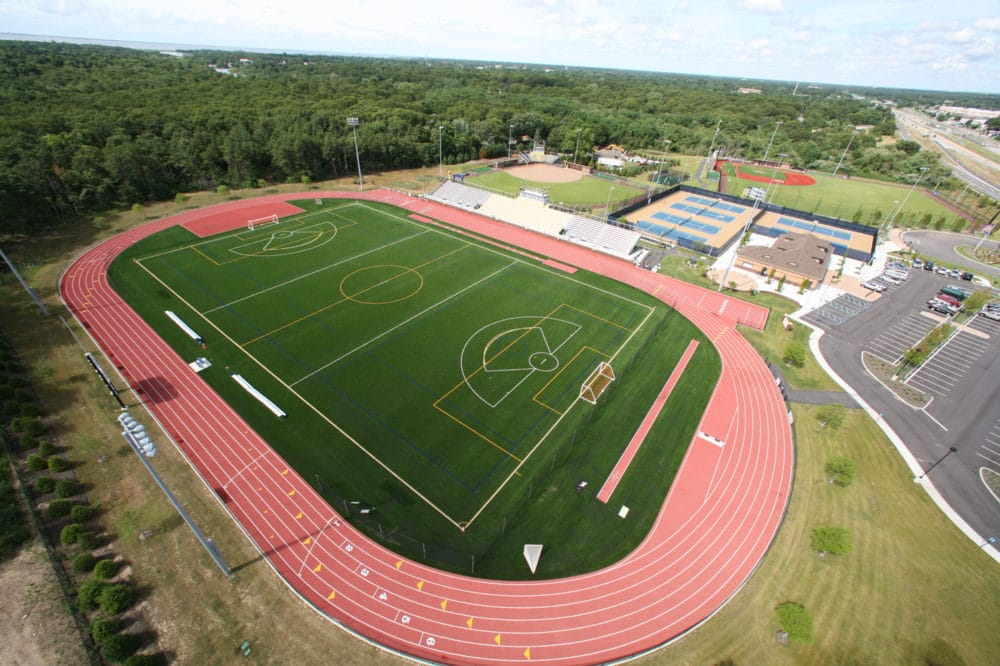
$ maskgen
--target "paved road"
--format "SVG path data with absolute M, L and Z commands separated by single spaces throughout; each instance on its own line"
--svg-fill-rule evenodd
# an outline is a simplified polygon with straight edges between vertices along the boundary
M 952 263 L 966 268 L 974 273 L 990 276 L 994 279 L 1000 279 L 1000 267 L 989 266 L 975 261 L 959 253 L 956 248 L 960 246 L 975 246 L 982 240 L 980 236 L 970 235 L 939 231 L 906 231 L 902 236 L 904 241 L 923 256 L 936 260 Z M 988 240 L 983 244 L 995 247 L 999 244 L 993 240 Z
M 1000 471 L 1000 459 L 990 460 L 989 439 L 1000 423 L 1000 350 L 1000 326 L 981 318 L 977 323 L 977 335 L 965 334 L 949 344 L 949 353 L 968 362 L 938 363 L 943 374 L 929 394 L 935 397 L 925 410 L 916 410 L 905 404 L 870 376 L 861 364 L 862 351 L 875 349 L 880 337 L 896 323 L 908 319 L 916 323 L 925 319 L 923 303 L 942 286 L 953 280 L 923 271 L 911 271 L 911 280 L 894 289 L 868 309 L 837 325 L 827 324 L 819 347 L 830 365 L 846 381 L 881 415 L 903 440 L 925 470 L 948 453 L 952 445 L 958 450 L 931 470 L 929 477 L 955 511 L 983 536 L 1000 536 L 1000 506 L 979 480 L 979 469 L 984 466 Z M 974 352 L 962 345 L 970 337 L 974 337 L 981 347 Z

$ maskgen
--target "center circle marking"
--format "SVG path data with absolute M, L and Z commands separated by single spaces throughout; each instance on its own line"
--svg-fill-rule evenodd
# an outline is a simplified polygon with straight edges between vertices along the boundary
M 375 265 L 359 269 L 348 274 L 341 281 L 339 287 L 341 295 L 346 299 L 357 303 L 376 305 L 396 303 L 408 299 L 420 291 L 423 285 L 423 277 L 419 272 L 409 267 L 393 265 Z
M 543 372 L 551 372 L 558 368 L 559 364 L 558 358 L 554 355 L 548 352 L 535 352 L 530 355 L 528 359 L 529 364 L 532 369 Z

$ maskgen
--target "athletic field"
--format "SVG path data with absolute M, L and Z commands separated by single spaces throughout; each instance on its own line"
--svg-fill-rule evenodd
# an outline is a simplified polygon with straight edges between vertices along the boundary
M 389 522 L 434 535 L 447 525 L 453 535 L 485 522 L 475 541 L 491 542 L 536 490 L 537 484 L 575 442 L 587 442 L 582 469 L 598 485 L 612 466 L 689 341 L 699 337 L 690 324 L 663 304 L 613 282 L 559 268 L 423 221 L 400 209 L 371 201 L 295 202 L 304 212 L 277 222 L 199 240 L 178 226 L 133 246 L 111 270 L 118 288 L 188 362 L 202 355 L 213 365 L 200 372 L 310 483 L 380 512 Z M 697 409 L 659 441 L 658 465 L 678 465 L 719 370 L 711 360 L 703 371 L 693 370 L 686 400 Z M 277 417 L 231 379 L 239 374 L 287 415 Z M 648 496 L 650 520 L 669 486 L 669 474 Z M 196 341 L 163 313 L 174 312 L 202 341 Z M 604 363 L 614 369 L 615 382 L 595 373 Z M 642 538 L 641 528 L 611 551 Z M 604 409 L 615 409 L 614 418 L 593 418 Z M 633 482 L 648 483 L 641 470 Z

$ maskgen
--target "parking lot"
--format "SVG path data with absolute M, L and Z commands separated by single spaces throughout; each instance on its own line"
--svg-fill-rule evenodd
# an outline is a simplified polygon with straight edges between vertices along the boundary
M 978 364 L 980 360 L 995 344 L 995 340 L 960 331 L 952 337 L 943 345 L 915 372 L 906 379 L 907 385 L 939 398 L 945 396 L 963 385 L 963 380 L 970 369 Z
M 994 469 L 1000 469 L 1000 421 L 994 422 L 983 441 L 976 455 L 992 464 Z
M 918 342 L 940 322 L 939 318 L 928 316 L 924 313 L 919 311 L 910 313 L 894 322 L 866 344 L 866 349 L 892 364 L 898 363 L 903 353 Z

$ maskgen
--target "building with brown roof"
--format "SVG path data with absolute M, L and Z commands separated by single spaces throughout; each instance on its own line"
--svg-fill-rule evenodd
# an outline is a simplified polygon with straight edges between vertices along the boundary
M 819 285 L 825 277 L 833 256 L 833 246 L 813 234 L 788 232 L 777 237 L 771 246 L 747 246 L 737 251 L 737 265 L 741 268 L 766 276 L 774 268 L 774 279 L 780 279 L 784 275 L 786 283 L 801 286 L 807 278 L 812 287 Z

